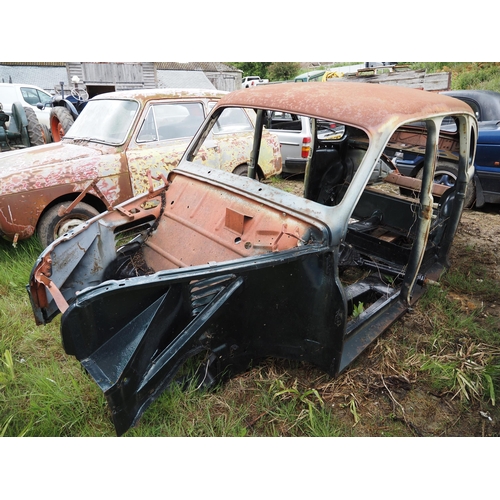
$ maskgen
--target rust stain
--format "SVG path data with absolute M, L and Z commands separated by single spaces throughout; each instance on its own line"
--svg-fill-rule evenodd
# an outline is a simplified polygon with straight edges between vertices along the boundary
M 433 210 L 432 205 L 423 205 L 422 208 L 422 217 L 428 220 L 432 219 Z
M 235 198 L 233 193 L 207 184 L 203 181 L 178 175 L 173 172 L 170 177 L 171 183 L 168 190 L 168 201 L 163 217 L 169 220 L 169 224 L 160 224 L 155 232 L 154 238 L 150 238 L 145 244 L 144 257 L 152 269 L 169 269 L 218 262 L 292 248 L 301 245 L 310 228 L 310 224 L 292 215 L 284 213 L 278 209 L 269 209 L 250 197 L 242 197 Z M 192 217 L 202 209 L 204 217 Z M 198 251 L 203 247 L 203 252 Z

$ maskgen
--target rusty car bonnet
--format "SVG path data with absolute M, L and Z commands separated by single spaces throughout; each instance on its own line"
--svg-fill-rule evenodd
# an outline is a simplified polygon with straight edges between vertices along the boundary
M 36 323 L 47 324 L 61 311 L 61 336 L 65 352 L 76 357 L 106 395 L 117 435 L 126 432 L 163 390 L 179 378 L 179 369 L 187 368 L 182 377 L 196 387 L 210 387 L 270 356 L 310 363 L 334 377 L 341 373 L 378 337 L 419 299 L 449 266 L 448 254 L 462 213 L 467 182 L 471 174 L 477 122 L 469 106 L 454 99 L 415 90 L 380 85 L 326 82 L 265 85 L 226 94 L 198 131 L 178 167 L 170 172 L 161 187 L 154 188 L 150 173 L 150 192 L 129 200 L 71 230 L 47 247 L 34 265 L 28 287 Z M 345 132 L 338 141 L 323 133 L 317 119 L 302 197 L 265 183 L 206 166 L 196 156 L 197 147 L 202 150 L 223 106 L 283 111 L 345 124 Z M 411 132 L 415 146 L 425 157 L 423 180 L 407 186 L 409 193 L 399 190 L 406 184 L 388 182 L 395 177 L 388 154 L 389 139 L 405 124 L 424 119 L 424 127 Z M 459 126 L 451 139 L 458 170 L 457 183 L 448 190 L 436 192 L 431 181 L 439 152 L 441 118 L 454 115 Z M 260 130 L 255 126 L 254 152 L 258 152 Z M 259 111 L 256 120 L 263 122 L 263 111 Z

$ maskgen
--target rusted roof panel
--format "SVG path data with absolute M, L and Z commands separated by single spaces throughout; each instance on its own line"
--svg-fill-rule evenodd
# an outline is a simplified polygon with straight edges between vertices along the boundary
M 395 128 L 402 123 L 415 121 L 435 115 L 444 114 L 465 113 L 472 114 L 469 106 L 462 102 L 445 96 L 418 90 L 401 87 L 344 82 L 309 82 L 305 83 L 287 83 L 271 85 L 262 85 L 233 92 L 220 100 L 218 106 L 230 105 L 268 108 L 302 114 L 353 125 L 372 133 L 388 121 L 394 122 Z

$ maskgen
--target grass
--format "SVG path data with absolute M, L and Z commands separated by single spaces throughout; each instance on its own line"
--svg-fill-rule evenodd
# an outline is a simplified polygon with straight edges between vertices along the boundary
M 426 69 L 428 73 L 444 71 L 451 72 L 452 77 L 451 86 L 453 90 L 460 90 L 471 89 L 500 91 L 500 62 L 421 62 L 419 63 L 409 63 L 413 69 Z
M 498 405 L 500 390 L 500 344 L 498 318 L 484 314 L 485 303 L 500 303 L 500 287 L 490 274 L 489 257 L 480 246 L 467 246 L 461 250 L 462 257 L 441 280 L 441 286 L 430 287 L 413 312 L 394 325 L 365 352 L 344 374 L 333 380 L 310 365 L 271 359 L 209 392 L 192 386 L 184 390 L 175 385 L 152 404 L 141 419 L 140 425 L 130 430 L 126 436 L 226 436 L 231 437 L 272 436 L 405 436 L 428 435 L 499 435 L 487 418 L 497 421 L 500 416 Z M 59 320 L 42 327 L 35 326 L 25 286 L 32 267 L 41 249 L 36 240 L 28 240 L 15 247 L 0 241 L 0 291 L 0 436 L 115 436 L 105 397 L 76 360 L 63 352 L 59 336 Z M 437 418 L 434 414 L 444 403 L 450 410 Z
M 486 267 L 473 257 L 471 249 L 470 261 L 467 257 L 441 280 L 444 288 L 431 288 L 421 301 L 420 307 L 426 310 L 429 323 L 433 325 L 430 347 L 422 357 L 423 361 L 421 369 L 430 373 L 432 387 L 439 392 L 448 391 L 454 398 L 459 398 L 461 402 L 486 401 L 495 406 L 498 392 L 500 388 L 500 342 L 497 319 L 493 317 L 484 317 L 483 308 L 476 305 L 485 301 L 496 301 L 500 296 L 500 287 L 497 282 L 488 277 Z

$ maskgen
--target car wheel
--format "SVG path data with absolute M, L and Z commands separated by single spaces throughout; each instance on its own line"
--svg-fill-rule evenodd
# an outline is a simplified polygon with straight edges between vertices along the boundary
M 50 126 L 53 139 L 56 142 L 60 141 L 67 132 L 71 126 L 74 122 L 73 117 L 68 109 L 62 106 L 57 106 L 51 109 L 50 116 Z
M 442 161 L 437 164 L 434 176 L 434 182 L 438 184 L 450 187 L 454 186 L 458 175 L 458 166 L 450 162 L 446 162 Z M 475 188 L 474 181 L 472 178 L 468 184 L 465 196 L 464 207 L 468 208 L 472 207 L 475 201 Z M 417 175 L 418 180 L 423 178 L 423 170 L 421 169 Z
M 77 204 L 75 208 L 68 214 L 60 215 L 70 204 L 71 202 L 57 204 L 50 208 L 46 213 L 42 215 L 37 228 L 37 234 L 44 248 L 46 247 L 56 239 L 65 233 L 97 215 L 99 212 L 94 207 L 82 202 Z
M 46 125 L 43 124 L 41 125 L 42 129 L 43 139 L 45 144 L 51 143 L 52 141 L 52 137 L 51 133 L 49 129 Z
M 36 146 L 40 145 L 45 144 L 42 127 L 34 110 L 28 107 L 23 107 L 26 114 L 27 122 L 27 130 L 29 139 L 31 146 Z
M 236 175 L 248 177 L 248 166 L 246 163 L 235 168 L 232 173 Z M 260 177 L 258 171 L 256 171 L 256 179 L 260 181 Z

